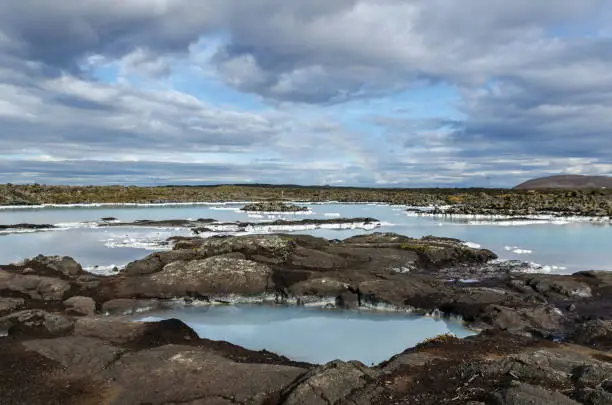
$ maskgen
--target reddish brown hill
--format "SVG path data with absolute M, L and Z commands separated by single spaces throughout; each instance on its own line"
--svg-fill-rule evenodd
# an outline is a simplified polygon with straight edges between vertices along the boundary
M 515 189 L 582 189 L 605 188 L 612 188 L 612 177 L 604 176 L 565 175 L 557 175 L 553 176 L 533 179 L 520 184 L 515 187 Z

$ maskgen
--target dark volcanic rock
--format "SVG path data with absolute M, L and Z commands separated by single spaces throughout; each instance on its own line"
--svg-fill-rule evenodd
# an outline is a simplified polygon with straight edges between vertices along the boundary
M 189 346 L 168 345 L 152 349 L 126 354 L 105 372 L 105 376 L 113 381 L 114 396 L 108 404 L 119 405 L 131 405 L 137 403 L 145 403 L 155 405 L 174 403 L 229 403 L 240 403 L 263 404 L 270 394 L 280 390 L 306 371 L 298 367 L 263 364 L 248 364 L 235 362 L 219 355 Z
M 117 227 L 132 227 L 136 226 L 147 227 L 191 227 L 202 226 L 200 225 L 216 222 L 216 220 L 212 219 L 199 219 L 194 221 L 190 220 L 182 219 L 171 219 L 167 220 L 139 220 L 131 222 L 114 222 L 101 224 L 102 226 Z M 115 219 L 109 219 L 111 220 L 106 220 L 106 222 L 114 220 Z M 102 220 L 105 221 L 104 217 Z
M 544 405 L 579 405 L 579 403 L 558 392 L 553 392 L 539 387 L 526 384 L 518 384 L 516 386 L 506 389 L 499 393 L 493 395 L 490 403 L 496 405 L 529 405 L 533 404 Z
M 73 329 L 74 321 L 70 318 L 62 315 L 49 313 L 41 310 L 22 310 L 24 311 L 15 312 L 0 318 L 0 333 L 7 333 L 11 335 L 44 336 L 50 336 L 63 334 Z
M 31 268 L 35 270 L 37 274 L 44 275 L 59 275 L 67 277 L 75 277 L 84 274 L 81 265 L 72 258 L 67 256 L 46 256 L 40 255 L 25 261 L 23 267 Z
M 190 260 L 197 258 L 198 254 L 192 249 L 176 249 L 171 251 L 157 252 L 150 255 L 142 259 L 131 262 L 127 265 L 123 272 L 128 275 L 143 275 L 155 273 L 161 271 L 165 265 L 175 261 Z
M 566 297 L 573 297 L 590 298 L 592 294 L 591 288 L 586 283 L 566 277 L 560 276 L 549 275 L 547 276 L 537 276 L 528 281 L 528 285 L 538 292 L 550 298 L 559 295 Z
M 594 320 L 578 325 L 577 327 L 570 337 L 572 341 L 582 344 L 602 349 L 612 350 L 612 320 Z
M 34 230 L 51 229 L 55 228 L 55 226 L 50 224 L 39 224 L 19 223 L 21 224 L 0 225 L 0 230 L 27 230 L 29 229 Z
M 307 207 L 275 201 L 269 202 L 261 202 L 248 204 L 241 208 L 242 211 L 261 212 L 293 212 L 308 211 Z
M 578 391 L 574 396 L 575 399 L 581 403 L 587 405 L 607 405 L 612 404 L 612 393 L 599 389 L 594 389 L 586 388 Z
M 23 265 L 4 266 L 0 274 L 0 335 L 9 334 L 0 339 L 0 386 L 3 404 L 133 404 L 318 404 L 355 405 L 401 403 L 441 404 L 446 403 L 569 403 L 606 404 L 611 391 L 612 357 L 609 351 L 612 347 L 612 276 L 605 272 L 581 272 L 570 276 L 521 274 L 489 260 L 496 256 L 490 251 L 470 248 L 457 239 L 429 237 L 418 239 L 387 233 L 374 233 L 339 241 L 300 235 L 255 235 L 182 239 L 190 248 L 157 253 L 132 263 L 119 275 L 98 278 L 87 274 L 70 258 L 40 256 Z M 256 297 L 264 295 L 278 300 L 326 300 L 346 308 L 388 305 L 398 309 L 444 315 L 457 315 L 484 332 L 462 340 L 447 335 L 431 339 L 372 369 L 360 363 L 335 361 L 316 368 L 263 351 L 254 352 L 226 343 L 200 339 L 194 331 L 176 319 L 155 323 L 131 322 L 126 318 L 93 316 L 97 308 L 105 314 L 130 315 L 146 309 L 161 309 L 177 302 L 171 298 L 221 300 L 243 296 Z M 461 283 L 460 278 L 479 278 L 477 282 Z M 599 350 L 568 343 L 579 343 Z
M 58 278 L 29 275 L 22 275 L 0 270 L 0 293 L 5 292 L 31 298 L 32 300 L 55 301 L 62 300 L 71 287 L 69 282 Z
M 281 403 L 284 405 L 323 405 L 334 404 L 349 400 L 349 396 L 358 389 L 362 388 L 375 380 L 379 373 L 357 361 L 347 362 L 336 360 L 318 368 L 312 370 L 301 377 L 288 387 L 282 395 L 286 399 Z
M 34 351 L 61 364 L 71 374 L 76 376 L 91 375 L 95 375 L 100 372 L 109 364 L 117 358 L 124 350 L 111 344 L 107 341 L 94 338 L 75 336 L 68 336 L 53 339 L 31 340 L 23 343 L 24 347 L 28 350 Z
M 64 301 L 63 304 L 66 308 L 66 312 L 73 315 L 87 316 L 88 315 L 94 315 L 96 310 L 96 303 L 91 297 L 75 296 Z
M 25 300 L 22 298 L 0 298 L 0 316 L 4 315 L 8 313 L 13 312 L 21 308 L 25 305 Z
M 271 290 L 273 286 L 271 269 L 265 265 L 253 261 L 226 257 L 212 257 L 206 259 L 187 261 L 176 261 L 164 266 L 162 271 L 147 276 L 135 277 L 126 277 L 119 279 L 114 286 L 114 296 L 124 298 L 137 297 L 160 298 L 187 297 L 199 297 L 211 295 L 221 295 L 238 294 L 245 295 L 260 294 Z

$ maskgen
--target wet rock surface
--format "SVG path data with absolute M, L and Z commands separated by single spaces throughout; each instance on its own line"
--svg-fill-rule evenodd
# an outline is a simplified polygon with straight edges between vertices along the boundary
M 40 256 L 19 264 L 0 266 L 0 336 L 0 383 L 4 404 L 78 404 L 306 404 L 473 403 L 516 404 L 529 403 L 590 404 L 607 403 L 612 385 L 612 276 L 605 272 L 586 271 L 567 276 L 519 273 L 513 268 L 496 264 L 494 252 L 472 248 L 455 239 L 432 237 L 417 239 L 389 233 L 375 233 L 338 240 L 283 234 L 181 238 L 171 251 L 154 253 L 127 266 L 120 274 L 103 278 L 86 274 L 72 258 Z M 384 307 L 445 316 L 459 316 L 483 333 L 465 340 L 448 337 L 430 340 L 373 368 L 357 362 L 334 362 L 318 366 L 295 362 L 268 352 L 253 352 L 228 343 L 200 339 L 195 332 L 178 320 L 135 324 L 122 316 L 182 303 L 237 302 L 242 298 L 274 300 L 278 302 L 335 302 L 338 307 L 351 309 Z M 478 280 L 468 283 L 456 281 L 468 278 Z

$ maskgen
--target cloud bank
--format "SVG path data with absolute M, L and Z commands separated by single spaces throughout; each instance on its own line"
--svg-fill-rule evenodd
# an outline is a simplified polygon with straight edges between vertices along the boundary
M 184 0 L 92 0 L 87 2 L 26 0 L 0 3 L 0 174 L 2 182 L 175 184 L 180 183 L 254 182 L 380 186 L 509 186 L 535 176 L 557 173 L 612 174 L 612 33 L 607 22 L 612 20 L 612 3 L 602 0 L 503 1 L 499 0 L 428 1 L 396 0 L 259 0 L 255 1 L 211 0 L 196 3 Z

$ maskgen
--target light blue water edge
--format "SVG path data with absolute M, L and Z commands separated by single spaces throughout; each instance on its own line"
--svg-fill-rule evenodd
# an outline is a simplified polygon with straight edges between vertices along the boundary
M 120 267 L 133 260 L 140 259 L 152 251 L 165 249 L 164 242 L 168 237 L 190 235 L 190 231 L 183 228 L 154 228 L 132 227 L 100 228 L 95 225 L 102 217 L 113 217 L 125 223 L 141 219 L 157 220 L 211 218 L 221 221 L 240 221 L 259 222 L 274 219 L 291 219 L 314 218 L 318 219 L 372 217 L 382 221 L 382 226 L 374 230 L 352 229 L 330 229 L 298 230 L 294 232 L 334 239 L 342 239 L 358 234 L 377 232 L 393 232 L 414 237 L 429 235 L 452 237 L 492 250 L 504 260 L 518 260 L 534 263 L 534 271 L 566 274 L 589 269 L 612 270 L 612 249 L 608 249 L 612 236 L 612 227 L 608 224 L 597 224 L 585 222 L 559 221 L 517 224 L 461 220 L 407 215 L 406 207 L 381 204 L 335 203 L 304 204 L 311 208 L 308 214 L 289 214 L 265 215 L 240 211 L 242 202 L 198 205 L 108 206 L 20 208 L 16 209 L 0 208 L 0 224 L 31 223 L 48 223 L 61 227 L 56 230 L 40 232 L 0 232 L 0 263 L 5 264 L 42 254 L 72 256 L 87 268 L 98 266 L 103 269 L 115 266 Z
M 460 338 L 471 336 L 477 333 L 468 329 L 459 320 L 411 315 L 403 312 L 364 311 L 316 308 L 301 306 L 260 304 L 256 305 L 223 305 L 186 307 L 146 314 L 133 318 L 138 321 L 156 321 L 175 318 L 185 322 L 202 338 L 229 342 L 254 351 L 265 350 L 288 357 L 292 360 L 321 364 L 337 359 L 346 361 L 357 360 L 367 365 L 376 365 L 427 339 L 443 334 L 452 334 Z

